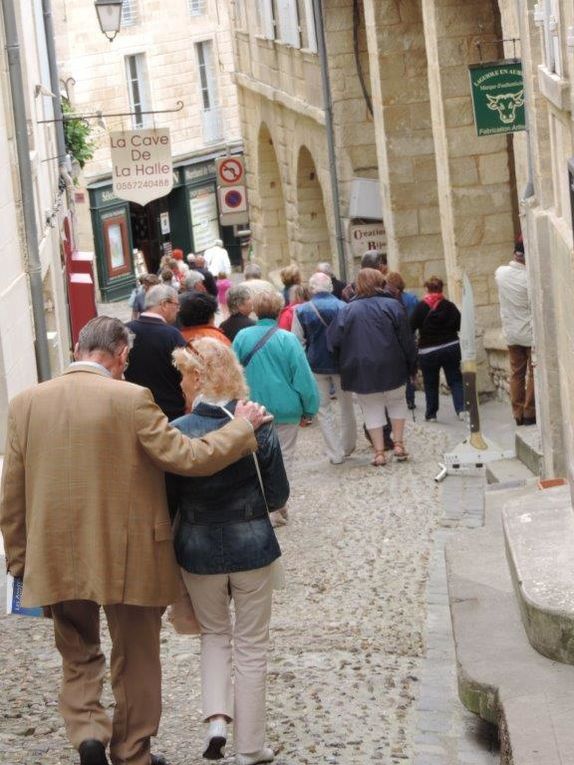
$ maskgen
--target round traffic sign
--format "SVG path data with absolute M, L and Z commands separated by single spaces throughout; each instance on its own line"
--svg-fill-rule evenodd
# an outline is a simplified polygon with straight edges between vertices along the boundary
M 224 201 L 226 206 L 230 208 L 237 208 L 242 204 L 243 200 L 243 195 L 238 189 L 233 189 L 226 192 L 224 196 Z
M 231 184 L 231 183 L 236 184 L 240 181 L 243 175 L 243 164 L 238 158 L 229 157 L 222 161 L 219 166 L 219 174 L 221 179 L 224 183 Z

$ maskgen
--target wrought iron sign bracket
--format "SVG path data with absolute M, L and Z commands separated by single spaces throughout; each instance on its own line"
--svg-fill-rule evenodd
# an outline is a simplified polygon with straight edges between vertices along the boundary
M 176 108 L 172 109 L 158 110 L 147 110 L 135 112 L 131 111 L 118 113 L 104 113 L 100 111 L 86 114 L 67 114 L 59 118 L 44 120 L 38 120 L 37 124 L 45 124 L 59 122 L 66 122 L 76 120 L 88 121 L 89 120 L 100 120 L 106 118 L 132 116 L 152 115 L 161 114 L 176 113 L 182 110 L 184 106 L 184 102 L 178 99 Z

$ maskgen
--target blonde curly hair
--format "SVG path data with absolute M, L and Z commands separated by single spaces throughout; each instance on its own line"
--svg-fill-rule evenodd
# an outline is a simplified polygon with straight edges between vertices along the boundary
M 172 356 L 174 365 L 183 376 L 194 371 L 198 373 L 199 382 L 198 393 L 202 393 L 206 398 L 216 400 L 225 398 L 229 400 L 246 398 L 249 393 L 243 370 L 232 349 L 224 345 L 216 339 L 205 337 L 196 340 L 190 343 L 184 348 L 179 348 L 173 351 Z

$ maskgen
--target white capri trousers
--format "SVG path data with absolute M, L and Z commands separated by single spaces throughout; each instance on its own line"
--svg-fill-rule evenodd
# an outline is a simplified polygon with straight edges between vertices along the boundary
M 370 430 L 383 427 L 386 423 L 385 407 L 391 420 L 397 420 L 406 419 L 407 415 L 407 408 L 405 395 L 406 385 L 388 391 L 369 394 L 357 394 L 358 401 L 361 409 L 366 427 Z
M 182 570 L 182 574 L 201 628 L 201 666 L 203 714 L 205 720 L 215 715 L 224 715 L 234 722 L 234 742 L 237 753 L 249 753 L 261 750 L 265 743 L 265 698 L 269 633 L 272 600 L 273 570 L 271 565 L 259 569 L 228 574 L 198 575 Z M 230 612 L 230 595 L 235 604 L 235 621 L 233 625 Z M 233 646 L 234 682 L 232 684 L 232 642 Z

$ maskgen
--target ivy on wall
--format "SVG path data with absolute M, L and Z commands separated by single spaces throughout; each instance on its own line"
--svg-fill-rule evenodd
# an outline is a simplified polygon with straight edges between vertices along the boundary
M 63 124 L 66 148 L 71 155 L 78 163 L 81 169 L 93 157 L 95 149 L 95 143 L 91 137 L 91 126 L 81 119 L 74 119 L 72 120 L 65 120 Z M 74 111 L 68 99 L 62 97 L 62 111 L 64 115 L 73 113 Z

